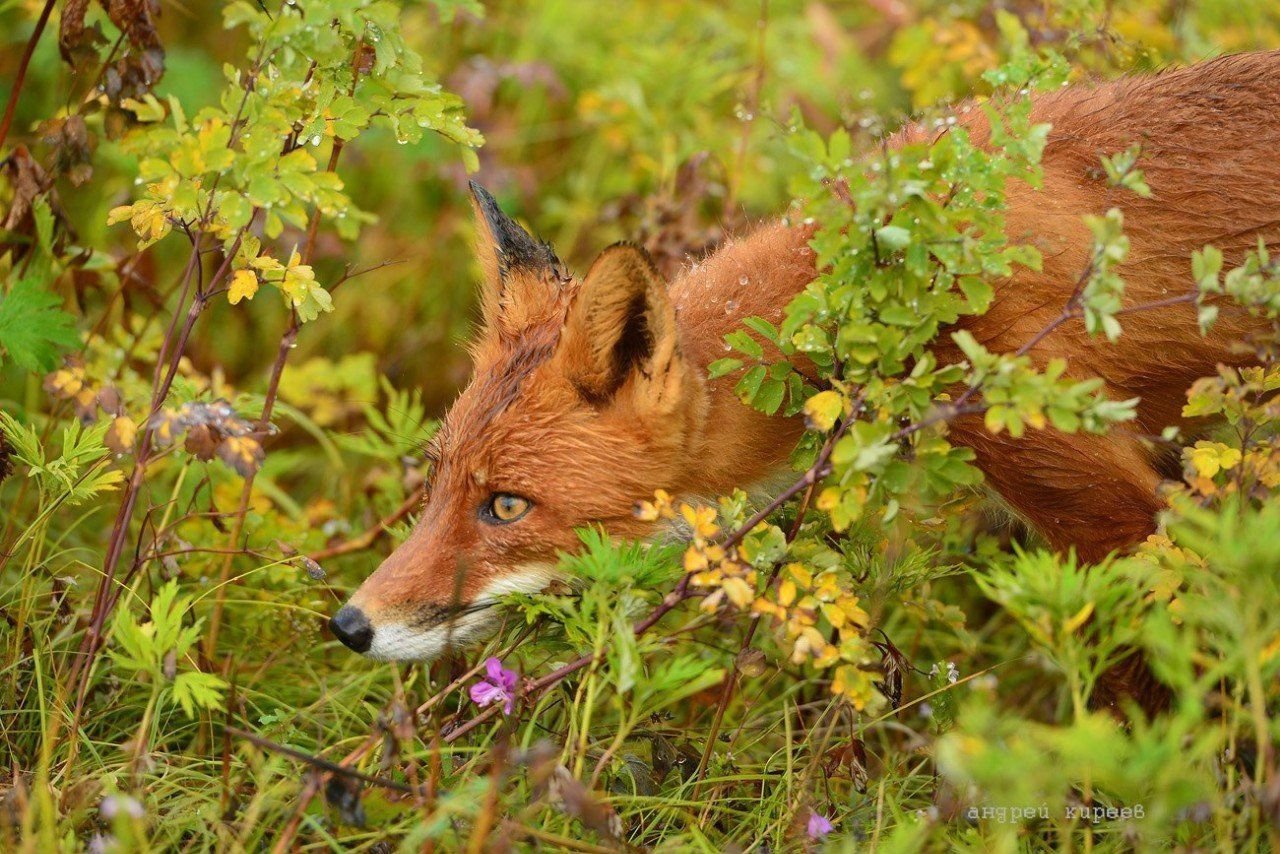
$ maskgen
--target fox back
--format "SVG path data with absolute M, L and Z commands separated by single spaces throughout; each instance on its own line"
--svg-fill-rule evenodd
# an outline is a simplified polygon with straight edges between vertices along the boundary
M 707 366 L 725 353 L 724 336 L 752 315 L 778 323 L 789 300 L 817 276 L 808 227 L 768 223 L 666 283 L 642 249 L 624 243 L 605 250 L 580 279 L 501 211 L 485 191 L 473 184 L 484 276 L 482 328 L 473 346 L 474 378 L 444 419 L 430 450 L 433 472 L 420 517 L 410 537 L 370 576 L 330 623 L 336 635 L 354 650 L 381 659 L 428 659 L 484 633 L 494 622 L 492 606 L 503 593 L 536 591 L 552 580 L 557 554 L 576 547 L 575 529 L 597 523 L 621 538 L 653 533 L 633 512 L 635 502 L 663 489 L 678 495 L 710 495 L 766 482 L 782 470 L 804 427 L 794 419 L 764 416 L 737 401 L 733 378 L 707 379 Z M 1036 99 L 1032 119 L 1054 125 L 1042 158 L 1043 187 L 1009 186 L 1006 200 L 1008 237 L 1040 248 L 1044 266 L 998 283 L 993 308 L 959 323 L 994 352 L 1014 352 L 1058 317 L 1088 262 L 1092 242 L 1081 216 L 1121 207 L 1132 249 L 1121 270 L 1130 304 L 1153 303 L 1190 289 L 1190 252 L 1212 243 L 1237 263 L 1249 248 L 1280 233 L 1280 120 L 1274 111 L 1280 86 L 1280 52 L 1229 57 L 1161 75 L 1067 89 Z M 950 439 L 973 449 L 990 485 L 1056 548 L 1075 547 L 1087 561 L 1139 541 L 1155 529 L 1159 461 L 1141 437 L 1180 423 L 1186 388 L 1221 364 L 1247 364 L 1248 350 L 1238 345 L 1261 326 L 1245 312 L 1224 308 L 1211 336 L 1200 336 L 1193 306 L 1180 304 L 1127 317 L 1124 336 L 1114 345 L 1089 337 L 1079 323 L 1063 324 L 1028 353 L 1037 363 L 1063 357 L 1075 377 L 1101 377 L 1114 398 L 1141 397 L 1137 421 L 1102 435 L 1035 430 L 1018 439 L 986 432 L 979 416 L 958 417 L 950 427 Z M 1098 160 L 1138 142 L 1152 199 L 1110 188 Z M 972 110 L 960 120 L 980 146 L 990 135 L 981 111 Z M 935 344 L 941 362 L 962 360 L 946 333 Z M 928 140 L 927 130 L 909 127 L 889 144 Z

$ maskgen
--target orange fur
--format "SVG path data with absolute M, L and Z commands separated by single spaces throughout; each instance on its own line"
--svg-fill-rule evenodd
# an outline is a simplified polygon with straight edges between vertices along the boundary
M 497 212 L 491 198 L 477 189 L 486 277 L 484 330 L 474 347 L 475 377 L 449 413 L 434 445 L 437 464 L 421 517 L 409 539 L 369 578 L 351 600 L 374 627 L 391 622 L 428 629 L 450 619 L 455 605 L 483 602 L 496 581 L 520 572 L 540 572 L 576 543 L 574 528 L 598 522 L 618 536 L 638 536 L 650 531 L 631 514 L 634 503 L 661 488 L 680 494 L 711 495 L 761 481 L 782 468 L 803 427 L 794 419 L 767 418 L 737 401 L 731 377 L 706 380 L 706 365 L 724 355 L 723 336 L 753 314 L 777 322 L 790 299 L 816 276 L 808 229 L 773 223 L 723 248 L 665 288 L 642 251 L 624 245 L 607 250 L 581 281 L 567 275 L 555 257 Z M 1044 187 L 1010 186 L 1007 201 L 1009 238 L 1034 242 L 1045 258 L 1042 272 L 1021 271 L 999 286 L 990 312 L 958 324 L 996 352 L 1014 351 L 1057 317 L 1087 262 L 1091 241 L 1080 216 L 1121 207 L 1132 247 L 1122 269 L 1130 305 L 1160 300 L 1190 288 L 1190 252 L 1212 242 L 1234 263 L 1261 237 L 1272 241 L 1280 230 L 1280 125 L 1274 114 L 1280 88 L 1280 53 L 1259 53 L 1228 58 L 1161 75 L 1065 90 L 1037 99 L 1032 118 L 1054 124 L 1043 159 Z M 1137 422 L 1102 435 L 1066 435 L 1053 430 L 1032 431 L 1021 440 L 986 433 L 979 417 L 960 418 L 950 427 L 952 440 L 973 448 L 991 486 L 1057 548 L 1075 547 L 1091 561 L 1154 531 L 1159 477 L 1152 453 L 1139 437 L 1179 422 L 1185 390 L 1194 379 L 1244 359 L 1234 346 L 1259 326 L 1244 313 L 1225 308 L 1210 337 L 1199 336 L 1193 308 L 1185 305 L 1124 316 L 1125 333 L 1115 346 L 1088 336 L 1079 322 L 1063 325 L 1030 352 L 1036 362 L 1065 357 L 1074 377 L 1101 376 L 1115 398 L 1142 397 Z M 1154 199 L 1109 188 L 1098 159 L 1136 143 Z M 511 493 L 529 499 L 533 509 L 515 524 L 487 524 L 478 514 L 493 493 Z M 970 110 L 960 119 L 980 144 L 988 135 L 982 111 Z M 936 346 L 942 361 L 961 358 L 945 333 Z M 909 128 L 896 142 L 926 138 L 925 130 Z

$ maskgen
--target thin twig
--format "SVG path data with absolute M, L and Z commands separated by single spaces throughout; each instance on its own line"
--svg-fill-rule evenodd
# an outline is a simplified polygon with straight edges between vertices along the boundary
M 24 85 L 27 73 L 35 48 L 41 37 L 57 0 L 46 0 L 45 4 L 32 34 L 27 43 L 20 61 L 3 116 L 0 120 L 0 149 L 2 149 L 13 119 L 19 97 Z
M 319 550 L 310 554 L 310 558 L 317 562 L 365 550 L 371 547 L 395 525 L 412 513 L 422 502 L 426 486 L 419 486 L 394 511 L 360 534 L 350 539 Z
M 405 794 L 417 794 L 421 791 L 407 784 L 381 777 L 366 774 L 343 765 L 275 742 L 234 726 L 227 726 L 225 730 L 238 737 L 243 738 L 260 747 L 301 761 L 332 774 L 336 774 Z

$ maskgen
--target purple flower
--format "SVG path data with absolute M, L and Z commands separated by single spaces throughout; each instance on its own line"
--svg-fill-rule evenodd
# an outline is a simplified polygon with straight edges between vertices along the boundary
M 490 657 L 485 663 L 487 675 L 484 680 L 471 686 L 469 694 L 473 702 L 483 707 L 499 701 L 503 701 L 503 713 L 509 715 L 513 709 L 519 677 L 514 671 L 504 668 L 501 661 L 495 657 Z
M 115 795 L 104 798 L 100 805 L 100 814 L 103 819 L 110 821 L 118 815 L 123 814 L 135 819 L 140 819 L 145 815 L 145 811 L 141 803 L 136 799 L 127 795 Z
M 810 839 L 816 840 L 821 839 L 829 834 L 833 827 L 831 821 L 824 816 L 816 812 L 811 812 L 807 826 L 807 834 Z

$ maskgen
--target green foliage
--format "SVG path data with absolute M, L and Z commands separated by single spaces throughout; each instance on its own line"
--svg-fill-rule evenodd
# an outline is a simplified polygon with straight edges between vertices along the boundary
M 0 301 L 0 346 L 20 368 L 30 371 L 49 371 L 54 367 L 60 351 L 80 344 L 74 317 L 61 310 L 62 299 L 47 290 L 47 283 L 53 279 L 53 251 L 52 246 L 53 218 L 47 204 L 38 201 L 32 211 L 36 234 L 36 246 L 25 260 L 21 273 L 11 272 L 12 285 Z
M 666 850 L 1258 850 L 1275 846 L 1280 640 L 1280 370 L 1275 339 L 1254 341 L 1260 368 L 1223 370 L 1190 388 L 1184 415 L 1210 425 L 1187 442 L 1161 530 L 1133 554 L 1088 567 L 988 518 L 972 453 L 947 440 L 953 418 L 980 414 L 990 432 L 1103 431 L 1134 418 L 1139 401 L 1108 399 L 1095 382 L 947 329 L 990 308 L 999 281 L 1041 259 L 1005 229 L 1008 188 L 1036 182 L 1049 128 L 1030 119 L 1030 91 L 1280 43 L 1280 12 L 1262 0 L 1016 4 L 914 0 L 903 4 L 525 3 L 254 0 L 169 7 L 149 47 L 144 3 L 87 7 L 84 40 L 63 33 L 78 4 L 61 4 L 34 51 L 0 158 L 0 350 L 0 571 L 0 756 L 0 846 L 8 850 L 623 848 Z M 741 492 L 691 505 L 662 494 L 643 508 L 674 531 L 655 543 L 618 542 L 593 526 L 558 561 L 564 583 L 493 609 L 497 635 L 428 665 L 382 665 L 350 655 L 323 627 L 335 608 L 407 532 L 429 471 L 437 418 L 465 380 L 477 278 L 463 178 L 474 170 L 578 270 L 615 239 L 642 239 L 668 274 L 758 218 L 809 221 L 820 276 L 775 323 L 749 317 L 709 369 L 761 412 L 804 417 L 793 498 L 747 530 L 760 501 Z M 1178 304 L 1195 305 L 1207 333 L 1223 312 L 1280 315 L 1280 277 L 1270 249 L 1230 261 L 1212 245 L 1194 254 Z M 1095 246 L 1061 309 L 1104 347 L 1125 334 L 1124 223 L 1118 208 L 1087 220 Z M 1122 725 L 1094 709 L 1109 667 L 1137 647 L 1172 694 L 1167 714 Z M 0 5 L 0 81 L 13 82 L 42 3 Z M 1139 146 L 1099 153 L 1093 168 L 1124 195 L 1150 196 Z M 470 699 L 492 654 L 523 688 L 510 714 Z M 983 148 L 934 105 L 971 97 L 993 132 Z M 366 774 L 316 786 L 310 755 Z M 910 114 L 923 123 L 901 146 L 882 143 Z M 159 50 L 166 75 L 139 76 Z M 110 9 L 137 11 L 125 32 Z
M 149 606 L 149 619 L 140 623 L 127 607 L 116 610 L 110 634 L 114 647 L 110 653 L 112 661 L 125 674 L 142 684 L 150 681 L 162 704 L 167 701 L 177 702 L 189 718 L 194 717 L 197 709 L 218 709 L 221 705 L 226 684 L 218 675 L 194 669 L 178 672 L 178 662 L 185 662 L 201 636 L 202 619 L 185 626 L 184 621 L 191 608 L 191 597 L 181 596 L 176 581 L 170 581 L 157 591 Z

